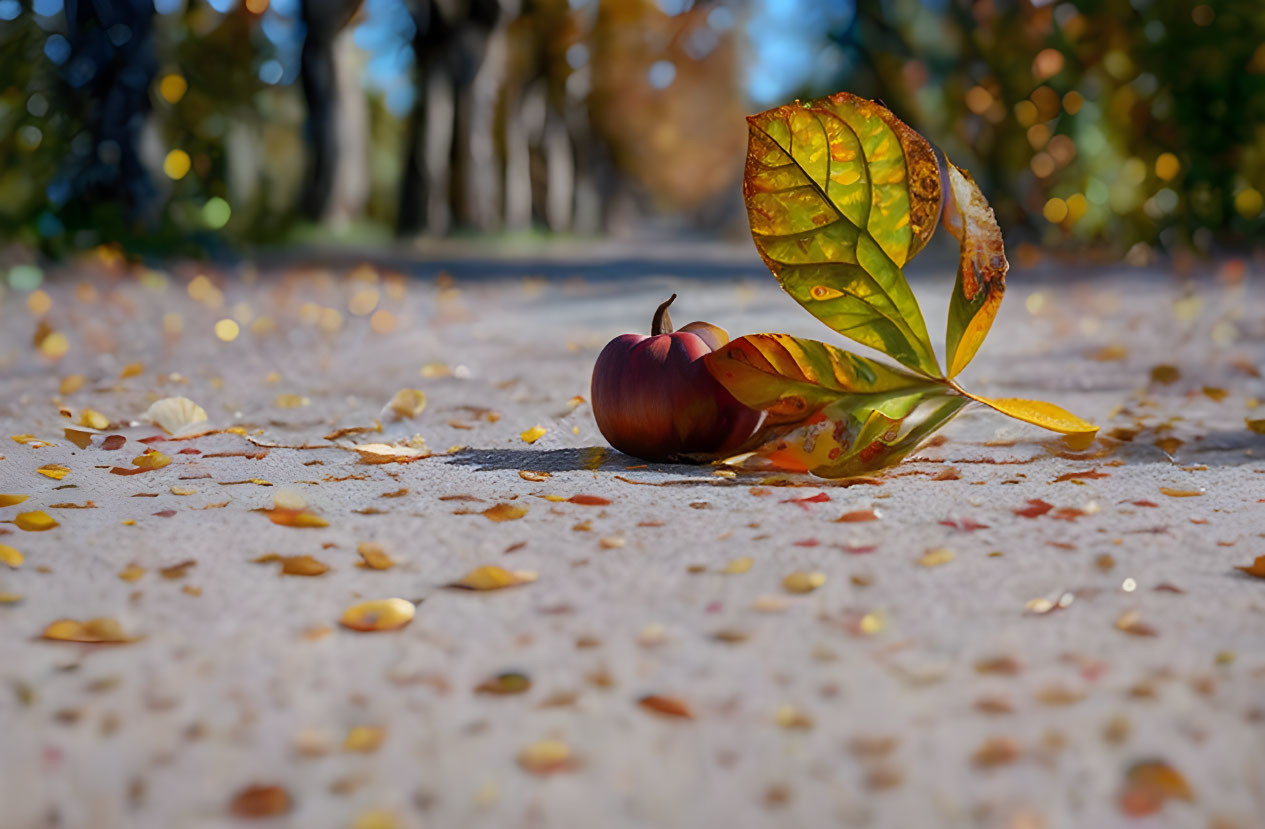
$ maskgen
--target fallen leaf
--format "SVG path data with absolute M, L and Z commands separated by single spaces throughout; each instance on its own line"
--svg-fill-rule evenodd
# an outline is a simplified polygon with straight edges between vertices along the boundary
M 1160 487 L 1160 493 L 1170 497 L 1178 498 L 1193 497 L 1198 497 L 1206 494 L 1201 490 L 1188 490 L 1166 487 Z
M 237 817 L 250 819 L 274 817 L 285 814 L 290 811 L 292 805 L 290 795 L 286 789 L 278 785 L 253 784 L 241 790 L 232 797 L 229 806 L 230 813 Z
M 474 569 L 460 579 L 447 585 L 450 587 L 475 591 L 484 591 L 495 590 L 534 582 L 537 578 L 537 574 L 531 571 L 520 570 L 516 571 L 510 571 L 496 565 L 485 565 Z
M 1123 790 L 1119 799 L 1122 812 L 1134 818 L 1153 814 L 1161 810 L 1166 800 L 1175 799 L 1191 802 L 1195 799 L 1193 791 L 1183 775 L 1163 760 L 1148 760 L 1133 764 L 1126 773 Z
M 674 697 L 652 694 L 643 696 L 638 701 L 639 706 L 647 710 L 665 717 L 687 719 L 693 719 L 694 715 L 689 705 L 681 699 Z
M 1176 366 L 1168 364 L 1161 364 L 1153 367 L 1150 371 L 1150 377 L 1152 382 L 1164 385 L 1169 385 L 1178 381 L 1181 377 L 1180 371 Z
M 567 501 L 574 504 L 592 506 L 599 506 L 608 505 L 613 502 L 609 499 L 592 495 L 577 494 L 570 497 Z
M 1236 565 L 1236 569 L 1255 577 L 1265 579 L 1265 555 L 1257 556 L 1252 565 Z
M 375 570 L 387 570 L 394 566 L 394 562 L 381 545 L 373 542 L 360 542 L 357 546 L 357 550 L 362 559 L 360 566 Z
M 1158 632 L 1151 626 L 1141 620 L 1140 610 L 1134 609 L 1126 612 L 1117 619 L 1114 626 L 1119 630 L 1132 635 L 1148 637 L 1157 636 Z
M 0 508 L 12 506 L 25 502 L 29 497 L 28 495 L 16 494 L 0 494 Z
M 544 471 L 540 471 L 520 470 L 518 474 L 524 480 L 535 482 L 542 482 L 547 480 L 551 477 L 551 473 Z
M 41 511 L 22 512 L 15 517 L 14 522 L 18 528 L 25 531 L 36 532 L 47 531 L 59 526 L 59 523 L 45 512 Z
M 38 473 L 54 480 L 62 480 L 71 472 L 70 468 L 62 464 L 48 464 L 37 469 Z
M 204 410 L 187 397 L 167 397 L 154 402 L 141 417 L 150 421 L 169 434 L 178 437 L 190 436 L 202 429 L 208 418 Z
M 1054 506 L 1040 499 L 1031 499 L 1027 501 L 1027 506 L 1014 510 L 1015 515 L 1028 518 L 1036 518 L 1049 512 Z
M 798 730 L 811 730 L 814 726 L 814 720 L 810 715 L 792 705 L 781 705 L 774 714 L 774 721 L 779 727 Z
M 357 603 L 347 608 L 340 618 L 340 624 L 350 629 L 362 632 L 375 632 L 396 630 L 409 624 L 415 616 L 415 606 L 410 602 L 401 598 L 388 598 Z
M 146 570 L 135 563 L 130 563 L 117 575 L 120 579 L 130 583 L 137 581 L 145 575 Z
M 343 750 L 348 752 L 369 753 L 375 752 L 385 740 L 387 733 L 385 728 L 378 726 L 355 726 L 350 729 L 344 741 Z
M 979 746 L 972 756 L 972 763 L 980 768 L 989 769 L 1015 762 L 1021 754 L 1021 750 L 1017 741 L 1010 737 L 991 737 Z
M 578 767 L 578 763 L 567 743 L 556 739 L 542 739 L 531 744 L 520 751 L 516 759 L 521 768 L 531 773 L 543 775 L 572 770 Z
M 1245 421 L 1246 427 L 1252 432 L 1258 434 L 1265 434 L 1265 418 L 1256 419 L 1248 418 Z
M 78 423 L 79 425 L 100 431 L 108 428 L 110 424 L 110 419 L 100 412 L 90 408 L 86 408 L 81 411 Z
M 950 550 L 946 548 L 935 548 L 927 551 L 917 561 L 918 565 L 925 567 L 934 567 L 949 563 L 955 558 L 955 554 Z
M 103 617 L 90 619 L 82 622 L 70 619 L 60 619 L 48 625 L 40 636 L 45 640 L 98 644 L 123 644 L 137 641 L 137 637 L 132 637 L 125 634 L 116 619 Z
M 546 434 L 548 430 L 540 425 L 536 425 L 522 432 L 521 438 L 525 443 L 532 444 L 534 443 Z
M 399 420 L 414 418 L 425 409 L 427 402 L 426 395 L 422 390 L 406 388 L 398 391 L 386 405 L 382 411 L 382 417 Z
M 352 445 L 347 447 L 356 452 L 361 463 L 376 465 L 380 464 L 397 463 L 403 464 L 430 457 L 432 453 L 427 448 L 416 446 L 402 446 L 378 443 Z
M 741 557 L 732 560 L 720 570 L 721 573 L 733 575 L 746 573 L 750 570 L 754 563 L 754 559 L 750 557 Z
M 872 508 L 868 509 L 856 510 L 845 513 L 835 520 L 835 523 L 858 523 L 878 520 L 882 517 L 879 510 Z
M 788 592 L 797 593 L 805 593 L 812 592 L 826 583 L 826 573 L 818 572 L 797 571 L 789 574 L 783 578 L 783 586 Z
M 494 522 L 502 522 L 520 519 L 528 513 L 528 508 L 507 503 L 499 503 L 484 510 L 480 514 Z
M 319 576 L 330 570 L 329 566 L 309 555 L 295 555 L 281 557 L 282 568 L 281 573 L 286 575 L 309 576 Z
M 478 684 L 474 689 L 476 693 L 501 696 L 521 694 L 529 690 L 532 684 L 530 679 L 526 674 L 516 671 L 505 671 L 491 677 Z
M 119 376 L 120 379 L 127 379 L 138 375 L 144 372 L 145 369 L 143 364 L 138 362 L 133 362 L 124 366 Z
M 114 451 L 120 449 L 126 442 L 126 438 L 122 435 L 115 434 L 107 436 L 102 442 L 100 448 L 105 451 Z
M 0 544 L 0 563 L 14 569 L 20 567 L 24 561 L 24 556 L 16 548 L 4 544 Z

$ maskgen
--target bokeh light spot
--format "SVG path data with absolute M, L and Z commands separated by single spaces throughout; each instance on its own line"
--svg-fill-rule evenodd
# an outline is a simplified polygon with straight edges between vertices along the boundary
M 181 74 L 171 73 L 164 76 L 159 83 L 159 94 L 167 103 L 174 104 L 181 100 L 187 91 L 188 87 L 187 81 Z
M 174 180 L 178 180 L 184 177 L 189 172 L 191 165 L 191 160 L 188 154 L 184 150 L 176 149 L 170 151 L 164 159 L 163 168 L 165 174 L 170 178 Z
M 203 221 L 207 227 L 213 230 L 223 228 L 228 222 L 231 216 L 231 208 L 227 201 L 217 196 L 210 199 L 205 203 L 202 209 L 202 215 Z
M 1068 216 L 1068 205 L 1063 199 L 1055 197 L 1048 200 L 1045 204 L 1043 210 L 1043 214 L 1047 221 L 1057 224 L 1063 222 Z
M 1155 163 L 1155 173 L 1157 177 L 1164 181 L 1170 181 L 1174 179 L 1180 171 L 1180 162 L 1174 154 L 1165 152 L 1158 157 Z
M 1253 219 L 1260 215 L 1265 204 L 1265 199 L 1259 191 L 1252 187 L 1248 187 L 1235 194 L 1235 208 L 1245 219 Z

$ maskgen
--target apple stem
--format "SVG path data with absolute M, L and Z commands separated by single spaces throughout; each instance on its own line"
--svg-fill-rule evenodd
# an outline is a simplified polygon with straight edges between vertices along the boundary
M 656 309 L 652 320 L 651 331 L 651 336 L 657 336 L 661 334 L 670 334 L 674 331 L 668 309 L 675 299 L 677 295 L 674 293 Z

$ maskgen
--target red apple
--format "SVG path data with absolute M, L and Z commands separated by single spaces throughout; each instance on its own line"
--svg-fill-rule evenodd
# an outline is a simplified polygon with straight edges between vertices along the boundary
M 603 349 L 595 364 L 591 387 L 592 408 L 600 431 L 613 447 L 631 455 L 653 461 L 689 461 L 691 456 L 718 454 L 737 448 L 753 434 L 761 413 L 742 405 L 713 378 L 700 358 L 730 342 L 725 330 L 705 322 L 692 322 L 674 333 L 668 311 L 675 294 L 656 309 L 649 337 L 627 333 L 614 339 Z

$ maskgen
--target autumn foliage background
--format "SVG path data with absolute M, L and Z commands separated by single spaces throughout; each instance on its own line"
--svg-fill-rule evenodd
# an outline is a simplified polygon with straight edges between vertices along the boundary
M 844 89 L 878 99 L 973 173 L 995 208 L 1018 262 L 1052 253 L 1146 262 L 1154 253 L 1260 250 L 1265 224 L 1265 6 L 1257 1 L 1114 0 L 1063 2 L 988 0 L 759 0 L 720 2 L 681 0 L 365 0 L 129 0 L 114 4 L 112 20 L 93 20 L 90 3 L 63 5 L 63 0 L 0 0 L 0 232 L 20 250 L 61 254 L 114 241 L 150 253 L 213 251 L 248 244 L 289 244 L 334 238 L 357 245 L 425 235 L 746 236 L 739 185 L 746 142 L 744 115 L 785 101 Z

